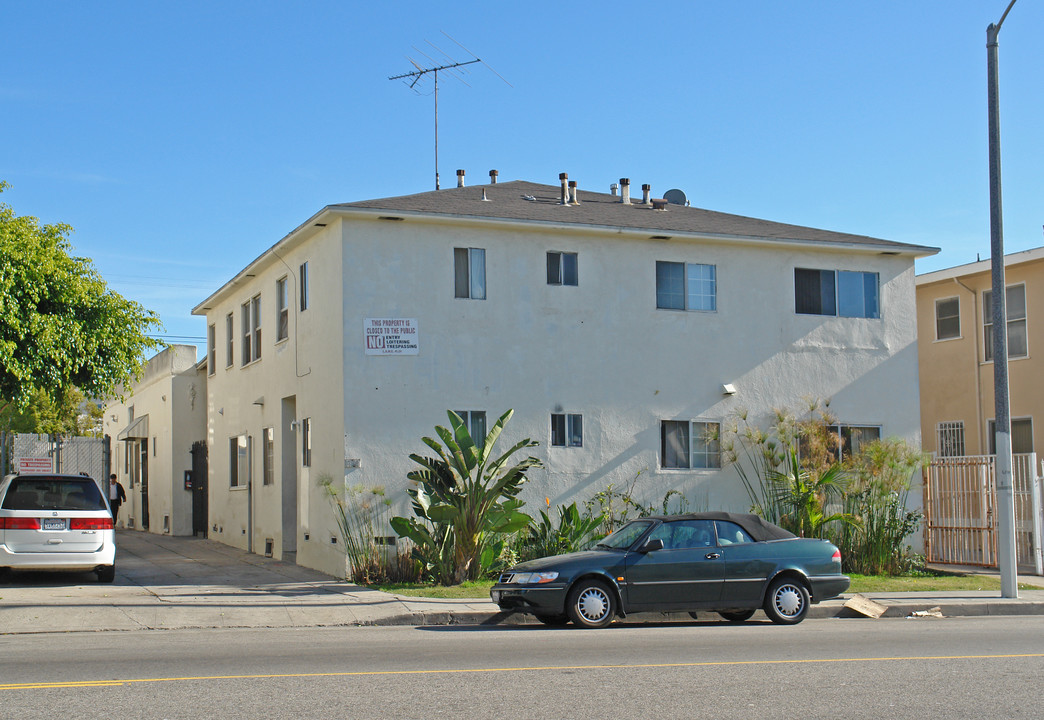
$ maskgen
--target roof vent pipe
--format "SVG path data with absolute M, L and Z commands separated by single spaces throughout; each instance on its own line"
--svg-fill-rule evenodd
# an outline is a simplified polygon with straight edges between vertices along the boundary
M 568 176 L 566 172 L 562 172 L 559 176 L 561 184 L 561 197 L 560 204 L 565 205 L 569 205 Z
M 569 181 L 568 185 L 569 187 L 569 194 L 571 203 L 575 205 L 579 204 L 578 196 L 577 183 L 576 181 Z
M 498 171 L 495 169 L 489 171 L 490 180 L 490 184 L 496 184 L 498 176 Z
M 610 188 L 611 196 L 615 197 L 616 195 L 617 197 L 618 184 L 616 183 L 611 183 Z
M 647 183 L 642 185 L 643 196 L 642 203 L 644 205 L 649 205 L 650 203 L 651 185 Z
M 630 187 L 629 189 L 630 180 L 627 178 L 621 178 L 619 182 L 621 187 L 621 204 L 630 204 Z
M 465 169 L 459 169 L 456 171 L 457 177 L 457 187 L 464 187 L 465 185 L 464 181 Z

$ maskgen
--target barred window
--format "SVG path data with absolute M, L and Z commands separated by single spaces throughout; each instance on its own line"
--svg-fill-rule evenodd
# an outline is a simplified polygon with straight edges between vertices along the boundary
M 942 457 L 952 457 L 965 455 L 965 444 L 964 425 L 963 421 L 938 422 L 937 429 L 937 447 L 938 455 Z

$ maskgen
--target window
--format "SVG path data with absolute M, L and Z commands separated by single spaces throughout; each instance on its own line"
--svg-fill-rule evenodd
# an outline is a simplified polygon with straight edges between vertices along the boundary
M 657 308 L 712 312 L 716 310 L 716 265 L 656 261 L 656 288 Z
M 935 301 L 936 327 L 936 340 L 942 340 L 960 337 L 960 306 L 958 297 L 940 299 Z
M 455 298 L 486 299 L 485 256 L 485 249 L 471 248 L 454 248 L 455 292 Z
M 709 520 L 684 520 L 662 523 L 649 534 L 648 540 L 658 539 L 663 542 L 664 550 L 679 550 L 704 547 L 710 547 L 714 545 L 714 522 Z
M 1010 433 L 1012 452 L 1016 454 L 1033 453 L 1034 449 L 1032 422 L 1032 418 L 1012 418 L 1010 422 Z M 988 438 L 989 454 L 996 454 L 996 427 L 995 420 L 989 420 L 988 425 Z
M 737 524 L 731 521 L 714 521 L 718 539 L 717 544 L 721 546 L 736 544 L 750 543 L 754 542 L 753 538 Z
M 214 324 L 208 325 L 207 342 L 208 350 L 207 354 L 208 362 L 208 376 L 214 375 L 216 363 L 216 329 Z
M 288 307 L 287 276 L 277 280 L 276 290 L 277 308 L 277 316 L 276 320 L 277 332 L 276 342 L 279 342 L 288 338 Z
M 231 367 L 234 363 L 234 313 L 229 313 L 226 317 L 226 367 Z
M 551 414 L 551 445 L 557 447 L 582 447 L 582 414 Z
M 953 457 L 965 455 L 965 446 L 964 425 L 963 421 L 953 421 L 949 422 L 940 422 L 937 426 L 937 454 L 942 457 Z
M 719 442 L 720 424 L 716 422 L 690 421 L 665 421 L 661 425 L 661 467 L 679 469 L 721 468 L 720 446 Z
M 578 258 L 577 253 L 547 252 L 547 284 L 555 285 L 578 286 Z
M 1026 312 L 1025 285 L 1014 285 L 1006 288 L 1005 297 L 1005 308 L 1007 323 L 1007 346 L 1009 358 L 1024 357 L 1028 355 Z M 983 297 L 984 357 L 985 361 L 991 361 L 993 357 L 993 344 L 992 291 L 984 291 Z
M 881 438 L 881 427 L 872 425 L 839 425 L 826 426 L 838 444 L 832 449 L 838 461 L 845 459 L 854 454 L 860 452 L 864 445 Z M 798 451 L 799 457 L 809 457 L 811 451 L 807 438 L 801 437 L 798 442 Z
M 877 273 L 795 268 L 795 311 L 799 314 L 870 318 L 880 318 L 879 297 L 879 277 Z
M 304 418 L 301 422 L 302 458 L 302 465 L 306 467 L 311 467 L 312 444 L 311 435 L 311 425 L 310 418 Z
M 263 429 L 263 485 L 274 485 L 274 429 L 270 427 Z
M 250 480 L 250 452 L 251 438 L 245 434 L 230 438 L 230 488 L 247 487 Z
M 307 310 L 309 305 L 309 288 L 308 261 L 301 264 L 299 268 L 300 301 L 300 310 L 303 311 Z
M 260 311 L 261 307 L 260 294 L 242 305 L 243 339 L 242 365 L 246 365 L 261 358 L 261 328 Z
M 457 410 L 456 413 L 462 420 L 469 431 L 473 440 L 478 444 L 484 442 L 487 433 L 486 428 L 486 411 L 467 411 Z

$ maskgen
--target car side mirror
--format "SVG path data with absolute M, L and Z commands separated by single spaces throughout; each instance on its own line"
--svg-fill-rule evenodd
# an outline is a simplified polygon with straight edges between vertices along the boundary
M 662 538 L 654 538 L 646 541 L 641 548 L 641 552 L 646 553 L 664 549 L 664 544 Z

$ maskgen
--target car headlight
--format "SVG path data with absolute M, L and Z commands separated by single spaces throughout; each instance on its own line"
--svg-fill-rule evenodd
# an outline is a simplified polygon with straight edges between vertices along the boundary
M 515 573 L 511 579 L 512 584 L 541 584 L 551 582 L 558 578 L 559 574 L 557 571 L 547 571 L 543 572 L 523 573 Z

